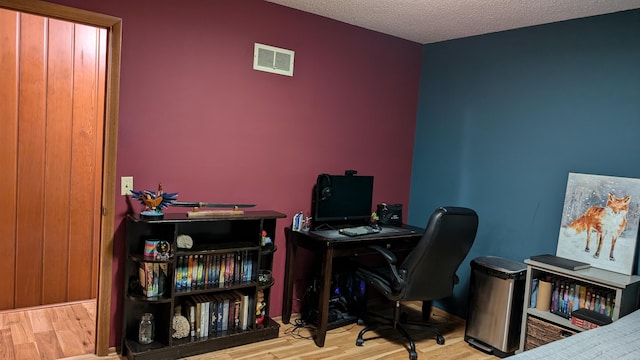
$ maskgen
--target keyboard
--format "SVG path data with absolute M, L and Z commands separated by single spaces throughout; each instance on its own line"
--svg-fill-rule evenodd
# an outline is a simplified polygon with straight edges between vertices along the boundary
M 354 237 L 355 236 L 359 236 L 378 233 L 381 231 L 379 228 L 375 228 L 371 226 L 355 226 L 357 227 L 353 227 L 343 228 L 339 229 L 339 233 L 343 235 Z

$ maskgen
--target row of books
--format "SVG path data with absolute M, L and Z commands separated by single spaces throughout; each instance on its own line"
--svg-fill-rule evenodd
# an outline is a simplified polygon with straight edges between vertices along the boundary
M 232 331 L 242 331 L 247 330 L 250 326 L 249 322 L 251 318 L 251 314 L 250 297 L 239 291 L 230 291 L 225 293 L 213 294 L 194 295 L 184 300 L 183 315 L 190 321 L 190 337 L 196 339 L 203 339 L 212 336 L 216 336 L 222 333 Z
M 587 309 L 611 317 L 613 312 L 615 301 L 615 291 L 613 290 L 590 286 L 586 286 L 575 281 L 560 277 L 554 277 L 551 281 L 552 288 L 551 295 L 550 311 L 566 318 L 570 318 L 573 311 L 580 309 Z
M 148 297 L 154 297 L 163 295 L 165 291 L 165 285 L 167 278 L 167 271 L 168 265 L 165 263 L 161 263 L 141 262 L 139 265 L 139 281 L 142 294 Z
M 178 256 L 177 261 L 175 281 L 175 286 L 176 292 L 184 292 L 204 289 L 217 288 L 254 281 L 254 253 L 249 251 L 239 251 L 220 254 L 190 255 Z

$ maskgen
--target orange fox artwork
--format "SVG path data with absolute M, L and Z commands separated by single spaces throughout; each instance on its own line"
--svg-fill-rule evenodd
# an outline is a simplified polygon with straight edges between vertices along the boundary
M 597 247 L 593 257 L 598 259 L 603 244 L 606 239 L 611 239 L 611 245 L 609 255 L 609 260 L 615 261 L 614 252 L 616 241 L 625 229 L 627 224 L 627 214 L 631 197 L 627 196 L 619 198 L 609 192 L 606 207 L 597 206 L 593 206 L 587 209 L 584 214 L 571 223 L 567 230 L 572 231 L 576 234 L 586 231 L 586 239 L 585 252 L 590 252 L 591 231 L 595 231 L 597 235 Z

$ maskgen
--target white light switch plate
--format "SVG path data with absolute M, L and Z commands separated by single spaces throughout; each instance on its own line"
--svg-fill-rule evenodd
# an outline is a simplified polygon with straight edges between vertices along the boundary
M 133 188 L 133 177 L 131 176 L 125 176 L 121 177 L 121 195 L 131 195 L 131 191 Z

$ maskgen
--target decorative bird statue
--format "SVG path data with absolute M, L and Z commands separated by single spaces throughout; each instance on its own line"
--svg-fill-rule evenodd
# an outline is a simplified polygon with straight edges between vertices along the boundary
M 164 193 L 163 191 L 162 184 L 159 184 L 157 192 L 146 190 L 141 191 L 131 190 L 132 198 L 137 199 L 144 207 L 144 211 L 141 212 L 141 216 L 156 217 L 161 217 L 163 214 L 162 210 L 175 202 L 178 195 L 178 193 Z

